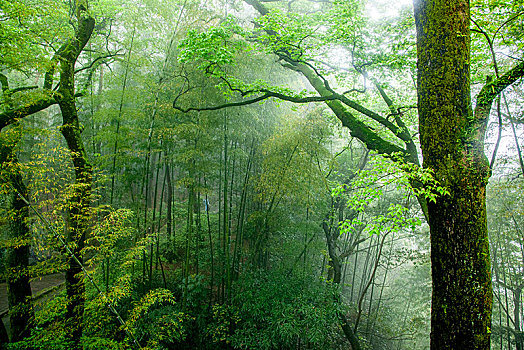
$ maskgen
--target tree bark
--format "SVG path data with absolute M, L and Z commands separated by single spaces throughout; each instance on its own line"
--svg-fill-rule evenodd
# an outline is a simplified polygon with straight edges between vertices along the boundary
M 8 342 L 9 344 L 9 339 L 6 328 L 5 327 L 4 323 L 0 318 L 0 350 L 2 350 L 6 349 Z
M 486 217 L 486 187 L 490 174 L 489 164 L 483 149 L 485 129 L 483 120 L 476 119 L 471 108 L 470 71 L 470 23 L 469 0 L 414 0 L 417 32 L 418 103 L 420 136 L 425 168 L 434 170 L 436 179 L 449 191 L 449 195 L 439 196 L 435 202 L 428 203 L 429 224 L 431 235 L 431 253 L 433 288 L 431 322 L 431 349 L 490 349 L 492 294 L 490 261 Z
M 8 303 L 10 320 L 10 336 L 11 342 L 18 342 L 29 336 L 34 319 L 34 313 L 31 303 L 32 294 L 29 280 L 30 278 L 28 269 L 29 263 L 30 239 L 30 232 L 27 222 L 29 215 L 29 209 L 27 205 L 20 197 L 21 195 L 27 198 L 27 188 L 23 182 L 22 175 L 14 149 L 17 141 L 7 140 L 3 136 L 0 140 L 0 164 L 5 172 L 5 176 L 10 185 L 8 196 L 9 209 L 7 230 L 6 231 L 8 238 L 14 240 L 7 248 L 5 260 Z
M 61 96 L 59 103 L 63 121 L 61 131 L 66 141 L 74 167 L 75 181 L 72 195 L 68 206 L 65 232 L 68 243 L 72 245 L 72 250 L 77 259 L 82 262 L 82 250 L 85 244 L 86 232 L 88 228 L 90 199 L 92 180 L 92 169 L 81 136 L 82 131 L 79 122 L 75 98 L 75 77 L 74 68 L 76 61 L 90 37 L 94 27 L 94 19 L 87 13 L 87 1 L 76 1 L 78 26 L 73 37 L 61 47 L 58 53 L 60 65 L 60 86 L 58 91 Z M 67 301 L 67 310 L 66 315 L 68 327 L 68 337 L 71 342 L 72 349 L 81 349 L 80 341 L 83 329 L 83 318 L 85 298 L 85 288 L 83 280 L 81 267 L 74 260 L 72 256 L 68 258 L 68 267 L 65 274 Z
M 342 273 L 342 263 L 336 250 L 336 240 L 339 235 L 339 231 L 335 229 L 333 223 L 329 223 L 329 217 L 333 217 L 334 210 L 341 210 L 342 203 L 339 202 L 335 203 L 331 202 L 331 212 L 326 217 L 322 223 L 322 227 L 325 234 L 328 251 L 329 259 L 328 263 L 330 267 L 328 271 L 328 280 L 330 280 L 340 288 L 333 296 L 335 303 L 342 303 L 341 293 L 342 285 L 341 287 Z M 337 316 L 340 325 L 346 338 L 350 344 L 352 350 L 361 350 L 361 344 L 355 329 L 351 326 L 351 322 L 345 313 L 341 310 L 337 310 Z

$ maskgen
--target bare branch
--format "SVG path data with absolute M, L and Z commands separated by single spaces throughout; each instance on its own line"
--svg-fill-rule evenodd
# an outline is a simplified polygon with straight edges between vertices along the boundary
M 263 94 L 257 97 L 251 99 L 235 102 L 227 103 L 215 106 L 198 108 L 196 107 L 182 108 L 174 104 L 173 108 L 185 113 L 192 111 L 211 111 L 218 110 L 231 107 L 243 106 L 252 104 L 271 98 L 278 98 L 278 99 L 295 103 L 300 103 L 321 102 L 330 101 L 338 99 L 339 95 L 335 94 L 330 96 L 322 97 L 324 96 L 314 96 L 301 98 L 287 95 L 263 89 L 258 91 Z M 241 94 L 245 95 L 246 93 Z M 239 89 L 235 89 L 236 91 Z
M 112 58 L 118 56 L 122 56 L 124 55 L 120 55 L 117 51 L 117 53 L 111 54 L 106 55 L 97 57 L 96 59 L 92 61 L 89 65 L 83 67 L 76 70 L 75 69 L 75 74 L 88 69 L 92 68 L 98 61 L 103 60 L 107 58 Z M 101 62 L 104 63 L 105 61 Z

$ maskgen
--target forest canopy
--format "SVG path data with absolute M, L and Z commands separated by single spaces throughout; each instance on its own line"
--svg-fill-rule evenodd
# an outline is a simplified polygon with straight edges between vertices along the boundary
M 522 291 L 524 285 L 523 186 L 524 170 L 523 147 L 524 3 L 520 1 L 415 0 L 411 2 L 336 0 L 74 0 L 0 0 L 0 308 L 0 349 L 462 349 L 524 349 Z

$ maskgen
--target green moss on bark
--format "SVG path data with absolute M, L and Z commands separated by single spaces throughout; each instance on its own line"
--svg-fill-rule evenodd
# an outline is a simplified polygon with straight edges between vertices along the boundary
M 441 197 L 428 205 L 431 245 L 432 275 L 433 280 L 431 349 L 489 349 L 490 337 L 492 296 L 489 251 L 486 218 L 485 195 L 486 184 L 490 174 L 487 160 L 482 150 L 484 134 L 475 133 L 473 138 L 471 131 L 473 117 L 470 94 L 470 52 L 469 1 L 422 0 L 414 2 L 417 28 L 419 121 L 421 142 L 425 167 L 433 169 L 437 179 L 451 194 Z

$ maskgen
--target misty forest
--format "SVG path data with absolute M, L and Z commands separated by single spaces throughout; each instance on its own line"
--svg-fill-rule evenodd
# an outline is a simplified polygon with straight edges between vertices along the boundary
M 524 80 L 524 0 L 0 0 L 0 350 L 204 349 L 524 350 Z

